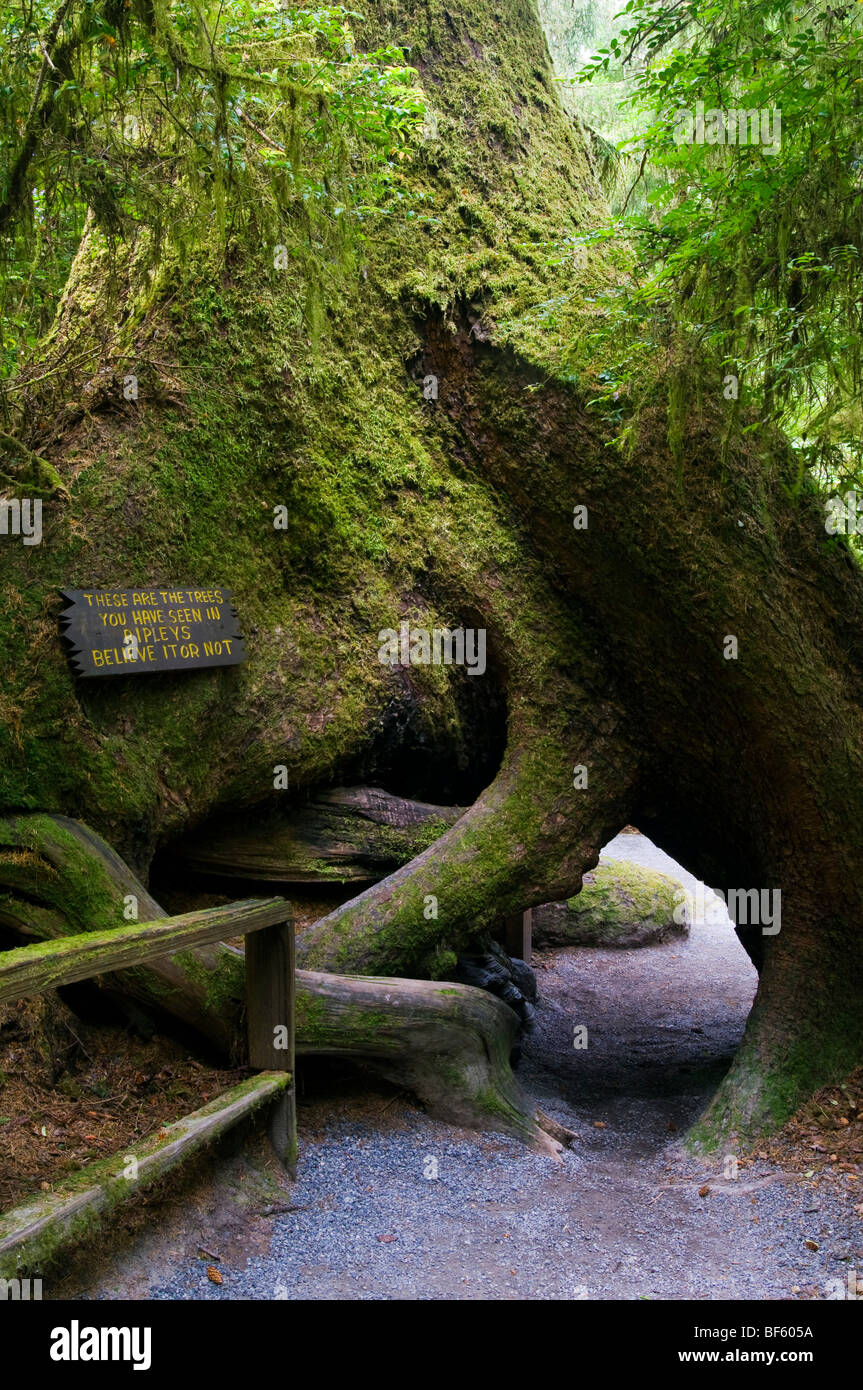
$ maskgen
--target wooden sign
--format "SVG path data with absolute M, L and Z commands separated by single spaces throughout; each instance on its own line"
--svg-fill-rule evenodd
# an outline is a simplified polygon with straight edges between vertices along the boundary
M 60 616 L 61 632 L 70 646 L 70 660 L 77 676 L 98 677 L 182 670 L 237 664 L 245 660 L 247 655 L 228 590 L 216 586 L 208 588 L 184 588 L 127 590 L 62 590 L 62 596 L 70 605 Z

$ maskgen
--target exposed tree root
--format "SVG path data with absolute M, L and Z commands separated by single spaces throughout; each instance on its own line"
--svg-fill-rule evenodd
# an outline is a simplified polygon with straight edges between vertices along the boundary
M 432 1113 L 453 1123 L 509 1133 L 546 1152 L 555 1153 L 558 1145 L 535 1118 L 508 1063 L 519 1027 L 515 1013 L 491 995 L 468 986 L 421 980 L 355 977 L 300 970 L 297 975 L 297 1052 L 352 1056 L 412 1091 Z M 101 838 L 79 823 L 60 817 L 28 815 L 0 821 L 0 923 L 28 940 L 42 939 L 124 924 L 123 907 L 131 896 L 138 900 L 140 920 L 156 920 L 167 916 L 131 871 Z M 240 1053 L 245 980 L 243 952 L 221 945 L 186 951 L 108 977 L 109 986 L 189 1024 L 234 1057 Z

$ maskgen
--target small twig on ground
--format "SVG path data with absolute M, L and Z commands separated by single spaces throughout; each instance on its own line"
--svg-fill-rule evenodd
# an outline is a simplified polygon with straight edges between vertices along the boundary
M 83 1044 L 80 1039 L 66 1019 L 62 1019 L 64 1024 L 88 1059 L 93 1063 L 93 1059 L 91 1055 Z
M 400 1090 L 383 1105 L 379 1110 L 379 1114 L 383 1113 L 400 1098 L 407 1094 L 405 1090 Z

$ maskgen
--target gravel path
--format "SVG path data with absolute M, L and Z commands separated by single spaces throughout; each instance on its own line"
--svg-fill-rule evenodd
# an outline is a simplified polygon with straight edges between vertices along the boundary
M 160 1232 L 158 1249 L 145 1239 L 83 1297 L 122 1298 L 145 1292 L 156 1299 L 755 1299 L 826 1296 L 826 1281 L 857 1268 L 863 1285 L 863 1234 L 850 1198 L 835 1184 L 829 1190 L 760 1162 L 740 1168 L 736 1181 L 723 1176 L 722 1160 L 704 1165 L 683 1153 L 677 1136 L 709 1099 L 739 1040 L 757 980 L 728 920 L 695 923 L 688 941 L 634 951 L 588 950 L 548 951 L 536 956 L 541 1005 L 519 1069 L 523 1083 L 545 1110 L 579 1133 L 579 1140 L 558 1164 L 500 1136 L 481 1136 L 431 1120 L 404 1100 L 351 1095 L 301 1109 L 301 1176 L 283 1199 L 299 1209 L 268 1219 L 244 1217 L 219 1265 L 223 1284 L 209 1283 L 189 1224 Z M 659 867 L 692 888 L 695 882 L 644 837 L 619 836 L 603 853 Z M 214 1221 L 230 1182 L 216 1173 L 208 1211 Z M 587 1050 L 571 1045 L 576 1025 L 588 1028 Z

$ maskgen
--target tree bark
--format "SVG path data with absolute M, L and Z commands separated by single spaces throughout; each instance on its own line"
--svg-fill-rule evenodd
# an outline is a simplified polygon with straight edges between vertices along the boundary
M 464 808 L 432 805 L 395 796 L 377 788 L 353 787 L 318 793 L 309 804 L 292 809 L 287 815 L 268 817 L 250 825 L 247 816 L 208 826 L 205 833 L 178 842 L 171 855 L 193 871 L 213 876 L 297 884 L 332 884 L 376 881 L 412 859 L 460 817 Z
M 536 692 L 522 707 L 523 730 L 513 731 L 513 745 L 494 783 L 442 838 L 412 861 L 306 930 L 298 941 L 298 962 L 308 968 L 368 973 L 436 972 L 454 963 L 453 954 L 490 929 L 499 917 L 578 891 L 583 871 L 597 862 L 600 847 L 619 828 L 628 797 L 632 766 L 613 711 L 603 701 L 590 708 L 572 683 L 563 712 Z M 591 765 L 593 780 L 585 787 L 573 788 L 574 768 Z M 559 680 L 553 690 L 556 698 L 563 694 Z M 581 718 L 571 719 L 577 707 Z

